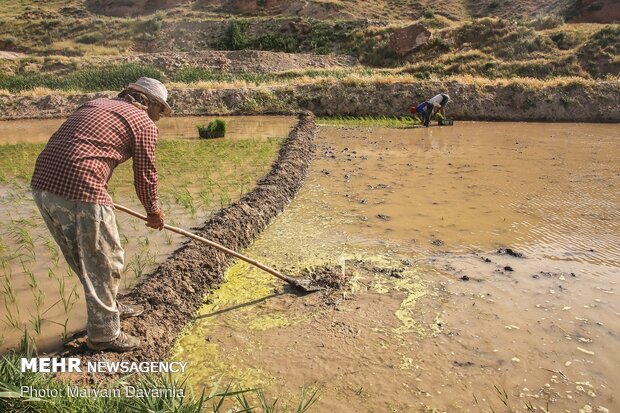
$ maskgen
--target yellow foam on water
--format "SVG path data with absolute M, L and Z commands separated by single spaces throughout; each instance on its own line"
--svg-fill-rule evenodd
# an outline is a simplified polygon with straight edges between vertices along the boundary
M 221 326 L 222 322 L 218 316 L 234 311 L 236 316 L 233 320 L 225 318 L 226 325 L 233 329 L 242 329 L 247 322 L 251 320 L 256 329 L 264 329 L 284 323 L 280 319 L 277 324 L 272 320 L 264 319 L 263 323 L 252 319 L 253 302 L 273 294 L 273 281 L 271 276 L 260 271 L 251 269 L 248 263 L 238 262 L 229 268 L 225 276 L 226 280 L 219 288 L 207 297 L 207 303 L 198 310 L 196 320 L 180 337 L 174 349 L 172 359 L 189 362 L 187 372 L 194 385 L 211 385 L 218 377 L 223 375 L 238 382 L 244 386 L 252 387 L 265 384 L 269 378 L 267 374 L 258 369 L 245 366 L 238 366 L 234 361 L 222 356 L 215 334 L 217 327 Z M 248 345 L 248 350 L 256 347 Z
M 223 349 L 218 346 L 216 334 L 241 334 L 242 340 L 259 332 L 287 327 L 311 318 L 312 314 L 291 313 L 261 305 L 271 296 L 275 294 L 275 288 L 281 282 L 270 275 L 243 262 L 237 262 L 226 272 L 226 282 L 207 297 L 207 303 L 198 312 L 197 320 L 179 340 L 173 358 L 190 362 L 189 368 L 191 381 L 194 385 L 209 384 L 219 375 L 234 380 L 235 384 L 246 388 L 263 386 L 273 379 L 268 372 L 252 366 L 243 365 L 233 358 L 236 353 L 250 355 L 260 350 L 260 340 L 250 343 L 246 342 L 238 347 Z M 284 216 L 278 219 L 275 226 L 268 227 L 260 238 L 245 253 L 278 268 L 286 268 L 291 265 L 291 257 L 295 256 L 294 263 L 297 268 L 328 263 L 345 265 L 352 260 L 361 260 L 380 268 L 393 268 L 398 259 L 387 254 L 370 254 L 366 251 L 350 249 L 350 253 L 330 251 L 321 244 L 308 244 L 306 240 L 295 235 L 298 231 Z M 413 332 L 423 335 L 432 334 L 431 328 L 423 325 L 416 320 L 415 306 L 428 292 L 418 269 L 411 267 L 402 271 L 402 278 L 379 276 L 366 280 L 354 271 L 350 272 L 349 287 L 353 295 L 366 291 L 379 294 L 404 293 L 405 296 L 395 314 L 402 324 L 398 328 L 386 330 L 386 334 L 398 335 Z M 206 343 L 207 336 L 214 342 Z M 283 221 L 287 225 L 279 226 Z

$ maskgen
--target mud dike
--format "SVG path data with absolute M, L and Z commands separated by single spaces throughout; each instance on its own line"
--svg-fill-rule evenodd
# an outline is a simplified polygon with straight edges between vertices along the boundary
M 224 281 L 224 273 L 234 259 L 206 245 L 195 242 L 187 242 L 178 249 L 151 274 L 140 279 L 136 286 L 124 296 L 123 300 L 132 303 L 145 305 L 144 315 L 122 321 L 122 330 L 141 338 L 141 347 L 133 352 L 120 354 L 109 352 L 92 352 L 86 346 L 84 337 L 73 341 L 63 356 L 81 357 L 82 362 L 102 360 L 111 361 L 119 360 L 136 361 L 162 360 L 167 356 L 178 335 L 193 318 L 196 311 L 202 306 L 205 295 Z M 199 235 L 217 242 L 235 251 L 247 247 L 278 213 L 284 209 L 301 188 L 314 153 L 314 140 L 318 132 L 313 113 L 302 112 L 296 125 L 284 143 L 269 173 L 257 183 L 254 189 L 228 208 L 222 209 L 205 223 L 203 227 L 194 232 Z

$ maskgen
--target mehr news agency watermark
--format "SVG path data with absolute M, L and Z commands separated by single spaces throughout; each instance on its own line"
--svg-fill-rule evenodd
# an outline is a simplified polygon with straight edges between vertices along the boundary
M 84 366 L 79 358 L 57 358 L 42 357 L 38 358 L 21 358 L 21 372 L 48 373 L 77 373 L 120 374 L 151 373 L 184 373 L 188 363 L 179 361 L 165 362 L 149 361 L 145 362 L 125 361 L 89 361 Z M 35 388 L 31 386 L 21 386 L 21 397 L 47 398 L 66 397 L 74 398 L 83 397 L 124 397 L 133 398 L 162 397 L 183 398 L 185 394 L 184 388 L 165 388 L 161 387 L 147 388 L 135 386 L 127 383 L 118 388 L 94 388 L 80 387 L 76 385 L 68 385 L 63 388 Z

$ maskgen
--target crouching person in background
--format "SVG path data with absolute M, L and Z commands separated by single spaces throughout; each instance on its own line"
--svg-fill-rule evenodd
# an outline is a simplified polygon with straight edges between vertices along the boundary
M 450 96 L 444 93 L 441 93 L 428 100 L 410 108 L 410 112 L 412 116 L 419 113 L 422 118 L 423 125 L 427 128 L 430 124 L 430 121 L 432 116 L 439 113 L 445 118 L 445 109 L 447 105 L 450 101 Z
M 416 106 L 412 106 L 410 109 L 411 116 L 415 116 L 415 114 L 420 114 L 422 122 L 425 127 L 428 127 L 430 123 L 430 119 L 433 113 L 433 106 L 430 102 L 426 101 Z

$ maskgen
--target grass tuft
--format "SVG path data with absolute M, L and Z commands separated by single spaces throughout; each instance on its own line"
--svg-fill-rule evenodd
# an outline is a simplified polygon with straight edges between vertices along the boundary
M 0 412 L 71 413 L 107 413 L 111 412 L 122 413 L 200 413 L 209 411 L 214 413 L 235 412 L 261 412 L 265 413 L 286 412 L 305 413 L 318 399 L 318 390 L 309 391 L 306 387 L 302 388 L 299 400 L 291 409 L 287 406 L 281 409 L 276 409 L 277 399 L 270 404 L 266 402 L 266 397 L 262 390 L 248 389 L 235 389 L 230 383 L 225 389 L 220 386 L 221 379 L 198 394 L 193 391 L 186 377 L 181 377 L 169 374 L 143 374 L 135 376 L 129 375 L 115 381 L 100 382 L 89 388 L 107 390 L 110 397 L 69 397 L 66 392 L 67 387 L 82 386 L 54 378 L 52 374 L 27 372 L 22 373 L 20 367 L 22 358 L 38 357 L 26 330 L 20 348 L 0 357 Z M 34 397 L 22 392 L 22 387 L 31 387 L 35 389 L 49 389 L 60 392 L 63 396 L 44 398 Z M 159 395 L 148 394 L 144 397 L 129 397 L 125 390 L 129 387 L 147 389 L 162 389 Z M 256 406 L 251 402 L 258 398 Z M 113 392 L 118 388 L 118 393 Z
M 160 70 L 151 65 L 134 63 L 108 66 L 97 68 L 90 68 L 80 69 L 65 75 L 59 75 L 40 73 L 28 73 L 9 76 L 0 73 L 0 89 L 6 90 L 12 93 L 16 93 L 44 88 L 55 90 L 63 90 L 87 92 L 111 90 L 115 91 L 124 89 L 130 83 L 143 76 L 150 77 L 162 80 L 163 76 Z

